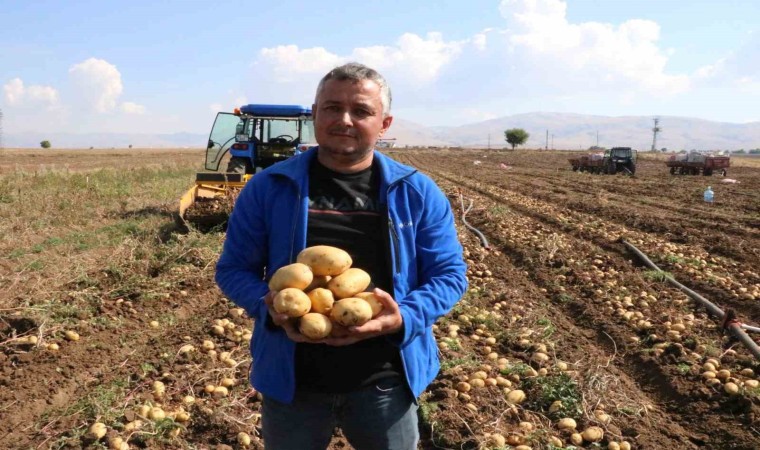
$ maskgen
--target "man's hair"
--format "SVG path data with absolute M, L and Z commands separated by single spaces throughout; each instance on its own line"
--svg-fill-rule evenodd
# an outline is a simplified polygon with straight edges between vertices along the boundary
M 352 62 L 336 67 L 326 74 L 321 80 L 317 88 L 315 100 L 315 105 L 326 81 L 331 80 L 360 82 L 365 80 L 369 80 L 375 82 L 380 87 L 381 101 L 383 109 L 383 117 L 387 117 L 390 113 L 392 100 L 390 88 L 386 80 L 380 73 L 373 69 L 357 62 Z

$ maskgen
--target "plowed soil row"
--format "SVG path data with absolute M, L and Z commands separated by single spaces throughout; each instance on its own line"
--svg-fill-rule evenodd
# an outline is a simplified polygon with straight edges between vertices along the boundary
M 573 190 L 574 203 L 561 204 L 562 197 L 548 201 L 551 197 L 548 191 L 562 189 L 564 174 L 556 176 L 557 183 L 531 184 L 525 181 L 536 178 L 512 166 L 509 170 L 490 161 L 487 166 L 471 164 L 479 155 L 465 154 L 440 156 L 424 153 L 399 157 L 433 176 L 441 184 L 458 188 L 465 197 L 474 199 L 478 208 L 468 215 L 470 221 L 487 234 L 494 247 L 511 256 L 512 262 L 529 273 L 532 282 L 554 294 L 555 302 L 566 318 L 589 333 L 612 337 L 623 354 L 617 361 L 623 371 L 636 381 L 638 390 L 652 396 L 655 404 L 669 415 L 670 421 L 688 430 L 681 434 L 695 444 L 715 448 L 752 447 L 758 438 L 752 427 L 758 408 L 756 399 L 750 402 L 713 396 L 696 377 L 683 373 L 688 358 L 681 358 L 691 350 L 680 345 L 657 356 L 630 339 L 638 333 L 622 325 L 608 309 L 594 304 L 610 293 L 600 292 L 603 282 L 583 284 L 565 275 L 576 271 L 566 269 L 568 260 L 589 261 L 603 259 L 606 266 L 621 274 L 633 272 L 634 276 L 622 277 L 631 293 L 642 289 L 657 293 L 658 300 L 683 297 L 680 293 L 635 274 L 638 270 L 623 247 L 615 242 L 616 238 L 631 231 L 619 226 L 619 214 L 609 217 L 596 210 L 594 215 L 578 214 L 575 206 L 591 200 Z M 696 309 L 696 319 L 705 329 L 694 329 L 688 345 L 694 350 L 698 340 L 720 348 L 720 337 L 710 320 Z M 681 299 L 678 308 L 658 301 L 657 308 L 646 305 L 653 322 L 662 318 L 672 319 L 684 315 Z M 752 317 L 760 317 L 756 303 L 737 301 L 731 304 Z M 505 229 L 517 230 L 517 235 L 544 237 L 524 243 L 503 237 Z M 742 349 L 737 349 L 736 362 L 742 367 L 755 365 Z M 635 213 L 652 214 L 651 210 L 633 201 L 626 207 Z M 650 231 L 640 227 L 633 237 L 637 240 L 651 240 Z M 682 227 L 695 234 L 701 231 L 679 222 L 670 227 Z M 611 222 L 613 229 L 593 226 L 595 221 Z M 545 252 L 551 244 L 559 245 L 548 259 Z M 564 342 L 578 340 L 582 333 L 572 333 Z M 742 412 L 738 421 L 726 420 L 727 416 Z M 755 265 L 758 261 L 751 249 L 747 256 Z M 620 182 L 613 177 L 599 177 L 612 184 Z M 559 273 L 570 283 L 557 283 Z M 747 230 L 747 234 L 757 242 L 755 232 Z M 749 281 L 758 281 L 755 273 Z M 625 181 L 635 184 L 636 178 Z M 733 300 L 728 294 L 723 300 Z

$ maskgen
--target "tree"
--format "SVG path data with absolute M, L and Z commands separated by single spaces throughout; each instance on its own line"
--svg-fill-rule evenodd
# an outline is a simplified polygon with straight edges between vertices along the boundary
M 524 129 L 516 128 L 512 128 L 514 129 L 509 129 L 504 132 L 506 141 L 511 145 L 513 150 L 514 150 L 517 145 L 521 145 L 526 142 L 530 135 Z
M 51 145 L 50 141 L 46 140 L 44 140 L 40 142 L 40 146 L 45 149 L 51 148 L 52 145 Z

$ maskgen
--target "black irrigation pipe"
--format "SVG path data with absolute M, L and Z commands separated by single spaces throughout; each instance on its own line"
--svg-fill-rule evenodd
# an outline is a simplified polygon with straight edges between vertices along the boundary
M 462 212 L 461 219 L 465 226 L 476 234 L 479 238 L 483 247 L 489 250 L 489 244 L 485 236 L 476 228 L 470 225 L 466 220 L 466 214 L 472 209 L 473 205 L 472 199 L 470 199 L 468 208 L 465 210 L 464 204 L 464 200 L 460 188 L 459 193 L 460 204 Z
M 680 290 L 703 306 L 713 315 L 723 321 L 724 329 L 728 331 L 738 340 L 744 344 L 756 359 L 760 359 L 760 348 L 757 343 L 746 334 L 743 328 L 746 328 L 752 331 L 758 331 L 756 327 L 745 326 L 735 319 L 733 311 L 729 311 L 729 314 L 723 312 L 720 308 L 703 297 L 677 281 L 669 274 L 663 271 L 656 265 L 643 253 L 627 241 L 620 239 L 625 246 L 639 257 L 648 267 L 663 274 L 667 282 Z

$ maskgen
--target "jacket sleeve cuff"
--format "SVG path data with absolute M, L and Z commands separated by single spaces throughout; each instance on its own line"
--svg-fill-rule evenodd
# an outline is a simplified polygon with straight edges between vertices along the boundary
M 402 347 L 406 345 L 409 341 L 412 335 L 411 330 L 410 323 L 410 317 L 407 312 L 401 309 L 402 321 L 402 325 L 401 329 L 392 334 L 387 335 L 388 341 L 397 346 Z

